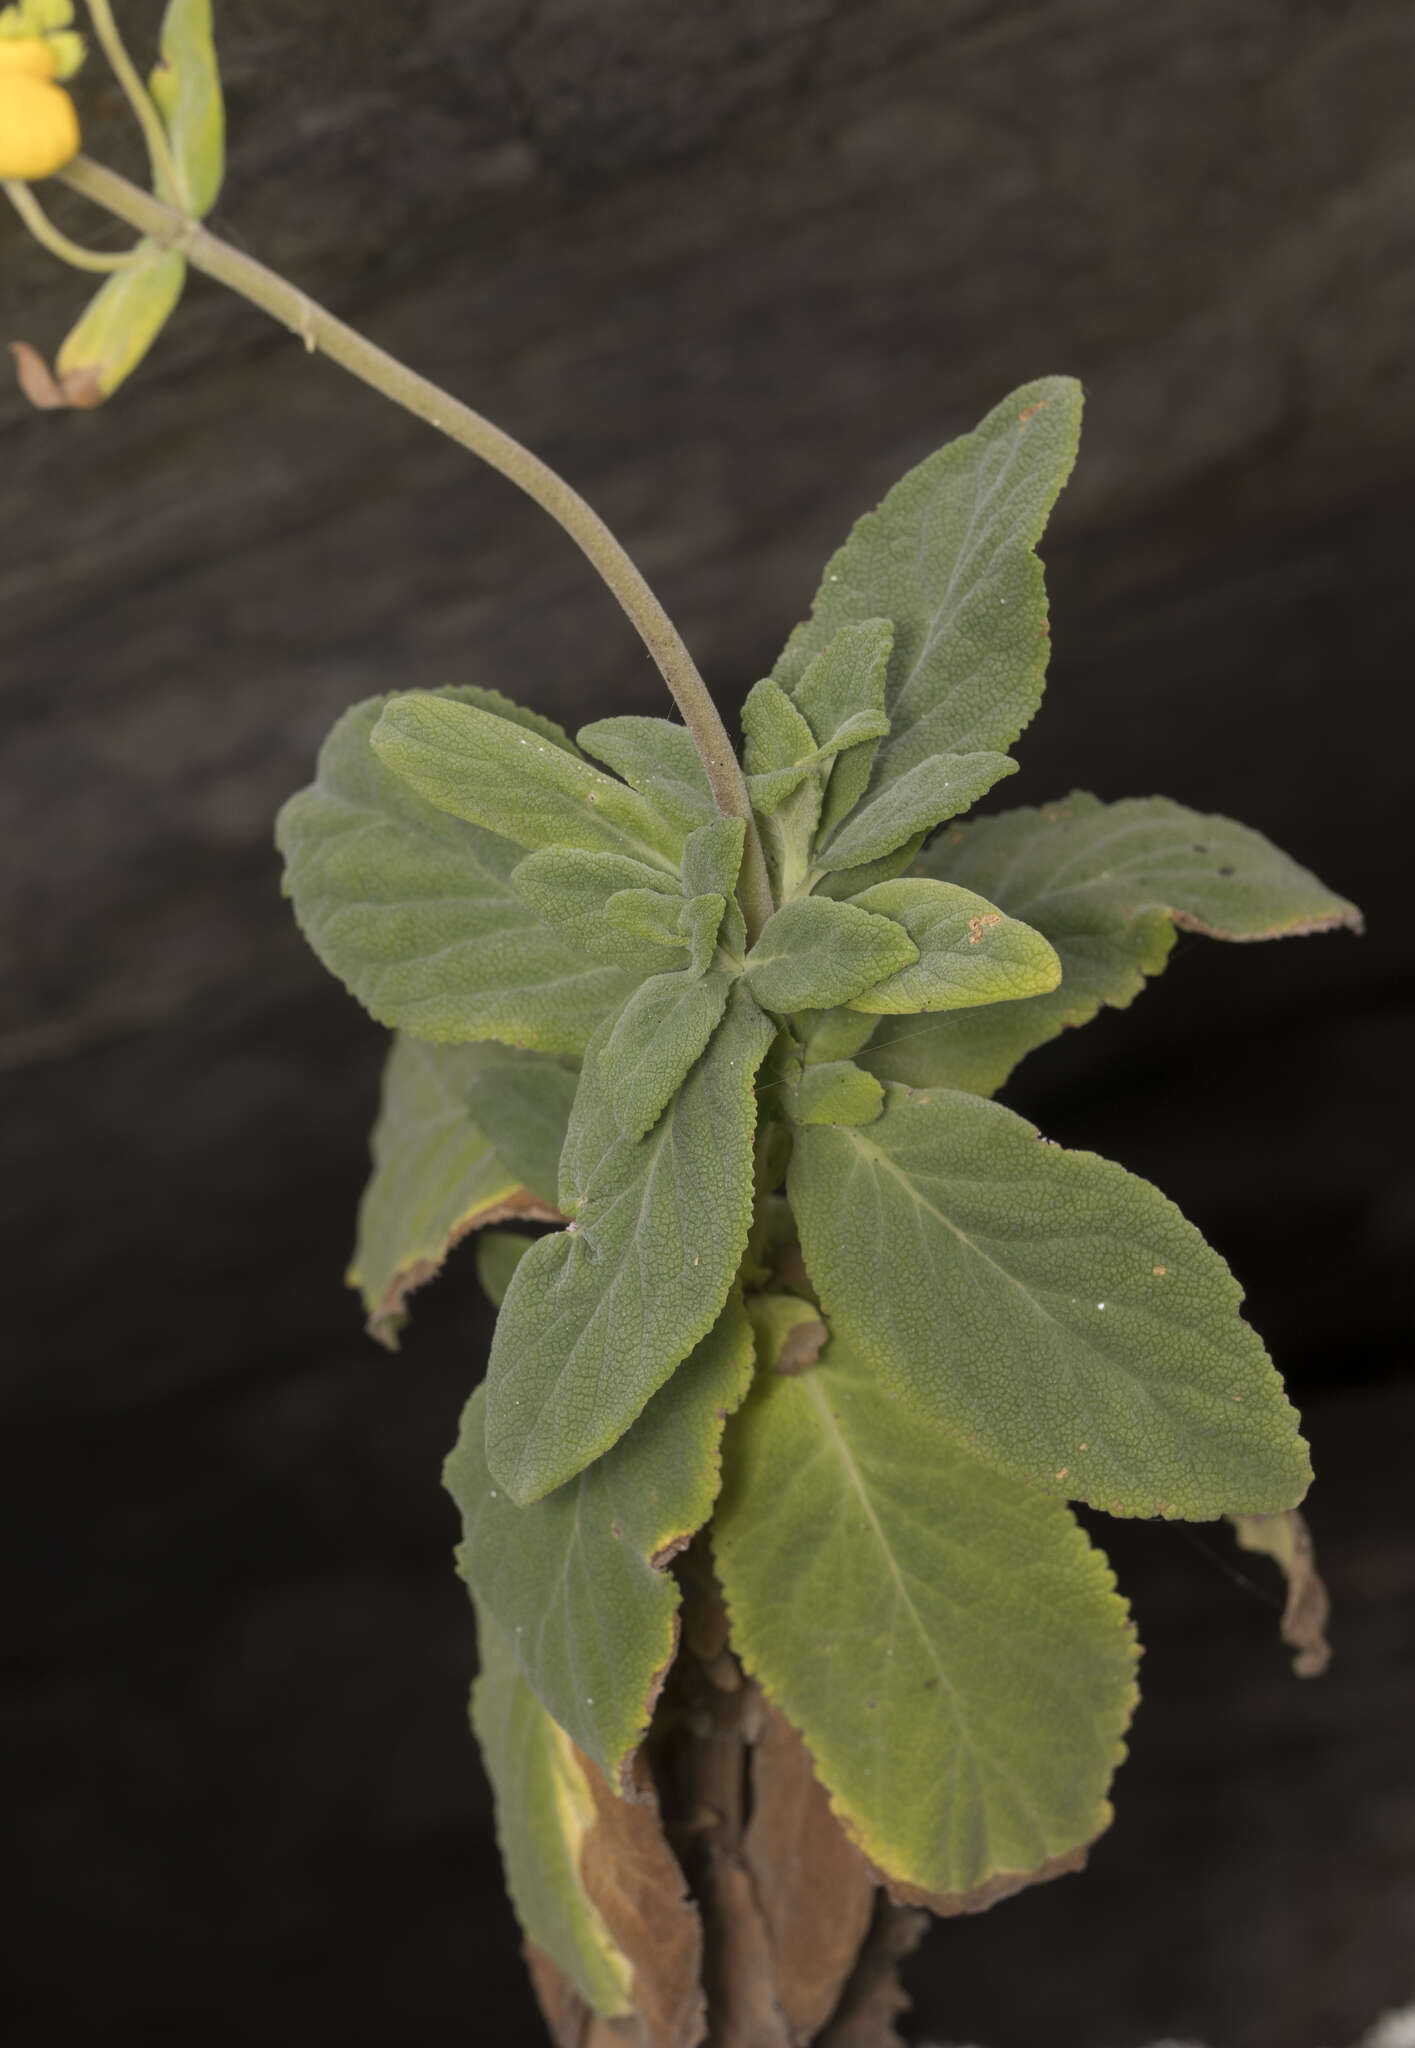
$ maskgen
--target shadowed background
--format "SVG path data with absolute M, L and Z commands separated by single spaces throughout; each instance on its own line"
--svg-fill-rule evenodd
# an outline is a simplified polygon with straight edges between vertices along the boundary
M 1320 1479 L 1309 1512 L 1338 1605 L 1332 1675 L 1299 1685 L 1276 1642 L 1275 1585 L 1216 1530 L 1103 1529 L 1151 1650 L 1132 1757 L 1091 1872 L 933 1934 L 910 1972 L 918 2032 L 1023 2048 L 1194 2033 L 1222 2048 L 1338 2048 L 1415 1988 L 1415 1815 L 1408 1432 L 1411 975 L 1399 856 L 1408 816 L 1415 429 L 1415 17 L 1404 0 L 1197 0 L 1170 10 L 1095 0 L 414 0 L 398 7 L 229 0 L 217 8 L 233 146 L 218 228 L 533 445 L 590 496 L 653 581 L 725 704 L 737 704 L 808 603 L 824 555 L 900 472 L 1028 377 L 1064 369 L 1088 387 L 1081 462 L 1046 543 L 1056 651 L 1049 694 L 996 808 L 1087 787 L 1108 798 L 1157 791 L 1252 822 L 1368 910 L 1370 936 L 1227 950 L 1186 936 L 1156 989 L 1032 1058 L 1006 1098 L 1061 1140 L 1093 1146 L 1160 1182 L 1226 1254 L 1310 1421 Z M 344 704 L 387 687 L 492 684 L 565 720 L 665 706 L 650 662 L 570 544 L 506 486 L 199 278 L 147 367 L 100 413 L 41 417 L 0 391 L 0 665 L 6 910 L 0 1020 L 6 1210 L 7 1616 L 0 1723 L 10 1771 L 7 2039 L 24 2048 L 96 2042 L 511 2044 L 537 2038 L 462 1709 L 474 1648 L 436 1474 L 489 1333 L 465 1252 L 420 1305 L 397 1360 L 371 1347 L 342 1283 L 383 1037 L 303 949 L 279 895 L 270 821 Z M 0 335 L 57 345 L 86 289 L 0 219 Z M 90 152 L 138 172 L 117 93 L 93 59 L 79 81 Z M 118 13 L 145 53 L 160 8 L 130 0 Z M 54 211 L 95 240 L 106 230 L 61 194 Z

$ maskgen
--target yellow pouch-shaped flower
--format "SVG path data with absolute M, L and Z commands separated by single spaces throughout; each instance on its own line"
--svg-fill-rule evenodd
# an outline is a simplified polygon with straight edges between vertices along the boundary
M 0 39 L 0 177 L 28 182 L 52 175 L 79 153 L 80 135 L 76 111 L 68 93 L 55 82 L 60 60 L 50 42 L 37 36 L 20 40 Z

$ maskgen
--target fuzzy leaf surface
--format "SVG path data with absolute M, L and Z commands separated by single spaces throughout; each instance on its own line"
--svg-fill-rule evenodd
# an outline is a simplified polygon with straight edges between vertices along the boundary
M 499 1308 L 518 1264 L 536 1239 L 524 1233 L 497 1229 L 490 1231 L 478 1239 L 476 1250 L 476 1263 L 479 1282 L 493 1305 Z
M 907 842 L 967 809 L 1004 777 L 1016 772 L 1017 763 L 1001 753 L 937 754 L 898 776 L 848 818 L 838 833 L 813 857 L 816 868 L 826 873 L 863 866 L 889 856 Z
M 602 773 L 580 757 L 474 705 L 432 693 L 410 692 L 390 698 L 373 732 L 372 744 L 380 759 L 419 795 L 438 808 L 532 850 L 553 845 L 620 853 L 676 872 L 684 833 L 628 785 Z
M 892 1401 L 867 1363 L 837 1335 L 810 1371 L 794 1377 L 763 1374 L 728 1433 L 723 1490 L 712 1531 L 735 1651 L 805 1740 L 844 1826 L 893 1885 L 957 1910 L 990 1888 L 1009 1889 L 1079 1851 L 1110 1823 L 1107 1793 L 1135 1698 L 1136 1644 L 1109 1568 L 1064 1507 L 991 1470 Z
M 387 699 L 375 698 L 354 707 L 337 722 L 321 750 L 315 783 L 285 803 L 275 833 L 286 866 L 285 885 L 302 932 L 322 962 L 380 1022 L 430 1040 L 467 1042 L 491 1038 L 548 1051 L 581 1052 L 599 1021 L 620 1006 L 634 984 L 630 974 L 595 963 L 548 928 L 510 885 L 519 849 L 490 833 L 452 818 L 415 794 L 378 760 L 369 743 Z
M 918 958 L 918 949 L 905 931 L 891 919 L 824 898 L 805 896 L 786 903 L 770 917 L 747 959 L 746 977 L 756 998 L 767 1008 L 782 1014 L 802 1008 L 829 1008 L 842 1003 Z
M 1047 648 L 1044 576 L 1033 550 L 1074 461 L 1079 434 L 1082 391 L 1072 379 L 1052 377 L 1011 393 L 971 434 L 940 449 L 902 479 L 829 561 L 809 619 L 794 631 L 772 674 L 789 692 L 811 660 L 846 623 L 882 616 L 894 622 L 895 640 L 885 689 L 891 732 L 878 751 L 872 785 L 878 792 L 932 755 L 1008 748 L 1036 712 L 1043 688 Z
M 486 1611 L 478 1611 L 479 1674 L 472 1693 L 472 1721 L 494 1793 L 497 1835 L 512 1903 L 523 1931 L 569 1978 L 593 2009 L 607 2017 L 626 2016 L 632 2011 L 632 1969 L 586 1889 L 580 1872 L 586 1840 L 595 1824 L 595 1803 L 570 1739 L 543 1708 L 526 1682 L 507 1636 Z
M 886 675 L 893 642 L 892 622 L 873 618 L 843 628 L 807 666 L 795 688 L 793 700 L 810 724 L 820 747 L 838 753 L 830 774 L 820 824 L 822 836 L 829 836 L 852 810 L 868 786 L 879 739 L 891 729 L 884 705 Z
M 639 985 L 614 1023 L 605 1050 L 605 1066 L 613 1111 L 622 1135 L 634 1141 L 646 1136 L 705 1049 L 724 1012 L 732 983 L 730 975 L 719 971 L 698 977 L 690 971 L 656 976 Z
M 636 975 L 658 973 L 687 963 L 688 949 L 675 931 L 682 897 L 671 876 L 624 855 L 557 846 L 541 849 L 525 856 L 513 870 L 512 886 L 539 918 L 579 951 Z M 607 906 L 616 895 L 640 889 L 663 899 L 664 920 L 660 937 L 625 931 L 606 917 Z
M 627 715 L 591 722 L 580 729 L 576 737 L 584 750 L 649 799 L 657 811 L 679 823 L 686 833 L 716 818 L 716 808 L 706 776 L 689 732 L 682 726 L 661 718 Z
M 878 1079 L 848 1058 L 835 1061 L 808 1064 L 787 1099 L 793 1120 L 801 1123 L 848 1124 L 868 1124 L 881 1114 L 884 1104 L 884 1090 Z
M 469 1064 L 468 1106 L 475 1121 L 486 1132 L 498 1154 L 536 1198 L 554 1213 L 557 1196 L 559 1162 L 579 1077 L 572 1067 L 544 1056 L 495 1045 L 475 1047 L 476 1058 Z
M 986 899 L 956 885 L 906 878 L 878 884 L 852 900 L 855 906 L 896 919 L 919 948 L 919 960 L 853 999 L 853 1007 L 871 1014 L 902 1014 L 973 1007 L 1020 999 L 1055 988 L 1061 980 L 1061 963 L 1049 942 L 1029 925 L 1008 917 Z
M 1106 1159 L 1039 1141 L 1036 1128 L 1003 1106 L 957 1092 L 914 1093 L 894 1086 L 881 1117 L 866 1127 L 800 1127 L 787 1183 L 806 1265 L 830 1321 L 910 1408 L 1029 1484 L 1121 1514 L 1206 1520 L 1228 1513 L 1275 1513 L 1300 1501 L 1312 1474 L 1295 1414 L 1257 1335 L 1240 1317 L 1241 1290 L 1218 1256 L 1159 1190 Z M 904 1250 L 910 1282 L 899 1280 Z
M 360 1202 L 355 1250 L 347 1278 L 360 1291 L 374 1335 L 393 1342 L 410 1292 L 437 1272 L 451 1246 L 468 1233 L 507 1217 L 548 1212 L 498 1154 L 469 1108 L 483 1047 L 439 1047 L 399 1034 L 391 1045 L 384 1072 L 380 1111 L 371 1136 L 373 1171 Z
M 480 1608 L 494 1615 L 538 1699 L 617 1789 L 628 1790 L 628 1768 L 676 1645 L 679 1590 L 666 1565 L 708 1518 L 720 1484 L 720 1445 L 725 1418 L 739 1406 L 751 1381 L 754 1359 L 752 1332 L 739 1300 L 731 1295 L 718 1322 L 612 1449 L 569 1483 L 530 1506 L 517 1508 L 495 1484 L 485 1466 L 485 1391 L 479 1387 L 465 1410 L 459 1441 L 444 1470 L 444 1482 L 462 1514 L 464 1537 L 457 1563 Z
M 979 892 L 1047 937 L 1061 959 L 1063 980 L 1054 993 L 1030 997 L 995 1013 L 950 1017 L 891 1048 L 886 1038 L 868 1055 L 868 1064 L 885 1079 L 991 1094 L 1028 1051 L 1095 1016 L 1102 1005 L 1125 1007 L 1165 965 L 1178 926 L 1220 938 L 1249 941 L 1361 926 L 1360 912 L 1252 830 L 1222 817 L 1203 815 L 1161 797 L 1106 803 L 1079 791 L 1058 804 L 1012 811 L 951 830 L 922 857 L 917 872 Z
M 494 1479 L 522 1505 L 567 1482 L 611 1447 L 718 1318 L 745 1246 L 752 1205 L 756 1071 L 773 1036 L 773 1026 L 740 987 L 733 991 L 721 1024 L 670 1106 L 647 1137 L 635 1142 L 623 1137 L 614 1112 L 606 1054 L 609 1026 L 601 1027 L 587 1054 L 561 1164 L 561 1209 L 575 1220 L 568 1229 L 539 1240 L 517 1269 L 497 1323 L 488 1370 L 487 1454 Z

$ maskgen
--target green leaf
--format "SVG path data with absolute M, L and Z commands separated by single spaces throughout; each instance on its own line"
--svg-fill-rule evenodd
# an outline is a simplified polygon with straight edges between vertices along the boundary
M 511 1642 L 525 1676 L 540 1701 L 617 1790 L 629 1793 L 631 1764 L 676 1645 L 679 1590 L 666 1565 L 707 1519 L 718 1491 L 723 1420 L 739 1405 L 751 1381 L 754 1359 L 752 1332 L 739 1301 L 731 1296 L 719 1321 L 613 1448 L 572 1481 L 530 1506 L 516 1507 L 490 1477 L 485 1462 L 485 1390 L 479 1388 L 466 1408 L 458 1444 L 444 1469 L 444 1482 L 462 1514 L 464 1537 L 457 1563 L 480 1609 L 490 1613 Z
M 582 747 L 646 797 L 660 813 L 681 825 L 685 833 L 715 817 L 715 807 L 708 781 L 690 734 L 685 728 L 665 719 L 639 716 L 619 716 L 583 725 L 577 736 Z
M 61 395 L 52 402 L 92 408 L 110 396 L 143 360 L 161 333 L 181 297 L 187 270 L 185 257 L 177 250 L 144 236 L 134 247 L 132 262 L 105 279 L 60 346 L 54 366 Z
M 806 1066 L 788 1101 L 793 1120 L 805 1124 L 839 1124 L 864 1125 L 879 1117 L 884 1105 L 884 1088 L 877 1078 L 847 1059 Z
M 594 2010 L 610 2018 L 631 2014 L 632 1968 L 606 1926 L 580 1875 L 585 1843 L 597 1820 L 594 1800 L 570 1738 L 545 1711 L 525 1681 L 509 1641 L 488 1613 L 478 1612 L 480 1672 L 472 1694 L 472 1720 L 494 1794 L 497 1834 L 512 1903 L 524 1934 L 558 1966 Z
M 815 854 L 815 868 L 828 872 L 860 866 L 888 856 L 907 841 L 967 809 L 1001 779 L 1017 771 L 1017 763 L 1000 753 L 938 754 L 902 774 L 862 808 L 856 810 L 832 840 Z
M 828 1008 L 843 1002 L 918 958 L 918 948 L 898 924 L 850 905 L 808 895 L 786 903 L 771 916 L 747 958 L 746 979 L 760 1004 L 779 1014 L 802 1008 Z
M 1061 965 L 1050 943 L 1028 925 L 1007 917 L 988 900 L 958 886 L 920 879 L 902 879 L 879 884 L 853 899 L 855 906 L 896 919 L 919 948 L 919 960 L 853 999 L 854 1007 L 875 1015 L 958 1009 L 1020 999 L 1056 988 L 1061 979 Z
M 536 1240 L 523 1233 L 497 1229 L 487 1232 L 476 1241 L 476 1267 L 479 1281 L 494 1306 L 499 1308 L 518 1264 Z
M 557 1194 L 559 1161 L 579 1077 L 571 1067 L 539 1055 L 496 1045 L 476 1047 L 468 1091 L 469 1111 L 523 1185 L 553 1212 Z
M 1023 1481 L 1122 1514 L 1207 1519 L 1226 1513 L 1274 1513 L 1300 1501 L 1311 1476 L 1296 1418 L 1258 1337 L 1239 1315 L 1242 1292 L 1221 1260 L 1160 1191 L 1108 1161 L 1041 1142 L 1035 1127 L 1002 1106 L 960 1093 L 914 1093 L 891 1086 L 883 1115 L 865 1129 L 810 1126 L 798 1131 L 787 1187 L 807 1267 L 830 1321 L 911 1407 Z
M 672 877 L 624 855 L 550 846 L 523 857 L 512 873 L 512 887 L 540 919 L 584 953 L 639 975 L 661 972 L 686 963 L 689 952 L 675 929 L 683 898 Z M 607 918 L 607 905 L 618 893 L 647 890 L 662 900 L 665 921 L 655 928 L 658 937 L 627 931 Z
M 827 1010 L 807 1010 L 796 1013 L 793 1019 L 794 1028 L 801 1042 L 806 1064 L 823 1063 L 852 1058 L 859 1053 L 871 1037 L 879 1020 L 844 1008 L 832 1008 Z
M 904 842 L 892 853 L 879 859 L 835 872 L 819 874 L 813 878 L 813 893 L 837 900 L 849 900 L 879 883 L 894 879 L 910 867 L 923 844 L 926 834 L 918 833 Z
M 794 701 L 807 718 L 821 748 L 840 754 L 832 767 L 820 824 L 821 835 L 828 837 L 855 806 L 868 785 L 879 739 L 889 734 L 889 720 L 884 708 L 885 679 L 893 641 L 893 623 L 880 618 L 845 626 L 808 665 L 795 688 Z
M 198 219 L 210 212 L 219 193 L 224 175 L 224 108 L 214 41 L 210 0 L 169 0 L 162 24 L 160 44 L 161 60 L 148 79 L 151 93 L 161 115 L 184 191 L 174 193 L 164 190 L 165 181 L 159 172 L 158 195 Z
M 745 824 L 740 818 L 717 817 L 691 834 L 685 842 L 681 867 L 684 892 L 690 899 L 706 895 L 719 895 L 730 901 L 737 885 L 745 837 Z
M 932 755 L 1007 749 L 1036 712 L 1043 686 L 1047 648 L 1044 577 L 1032 550 L 1075 458 L 1081 410 L 1081 387 L 1068 378 L 1050 378 L 1023 387 L 1004 400 L 972 434 L 941 449 L 902 479 L 829 562 L 809 620 L 797 627 L 772 674 L 791 691 L 812 657 L 848 622 L 883 616 L 894 621 L 895 640 L 885 691 L 891 731 L 877 758 L 872 786 L 879 791 Z
M 721 972 L 696 977 L 691 971 L 651 977 L 634 992 L 614 1023 L 603 1054 L 611 1105 L 622 1136 L 635 1141 L 647 1135 L 702 1053 L 725 1012 L 733 977 Z
M 487 1458 L 497 1483 L 524 1505 L 571 1479 L 621 1437 L 649 1399 L 717 1320 L 745 1247 L 753 1197 L 754 1077 L 774 1033 L 772 1024 L 739 987 L 733 991 L 722 1023 L 673 1102 L 648 1136 L 636 1143 L 623 1138 L 614 1113 L 605 1053 L 611 1027 L 602 1026 L 588 1051 L 561 1165 L 561 1208 L 575 1219 L 568 1229 L 539 1240 L 518 1269 L 499 1317 L 488 1370 Z
M 378 760 L 368 743 L 386 700 L 377 697 L 352 708 L 335 726 L 322 748 L 315 783 L 283 806 L 275 834 L 286 863 L 285 881 L 301 930 L 321 960 L 379 1021 L 436 1041 L 492 1038 L 550 1051 L 581 1052 L 599 1021 L 620 1006 L 634 984 L 630 975 L 590 962 L 544 925 L 510 886 L 519 851 L 500 838 L 447 816 L 417 796 Z
M 1136 1698 L 1137 1644 L 1107 1565 L 1063 1507 L 988 1469 L 890 1400 L 863 1360 L 837 1335 L 813 1369 L 797 1377 L 762 1376 L 728 1433 L 723 1491 L 712 1530 L 736 1654 L 805 1739 L 838 1818 L 893 1888 L 950 1911 L 974 1909 L 1027 1881 L 1071 1866 L 1112 1817 L 1106 1795 Z
M 1044 935 L 1060 957 L 1064 977 L 1056 992 L 1009 1004 L 1007 1010 L 944 1018 L 930 1030 L 908 1033 L 895 1047 L 885 1038 L 870 1049 L 867 1062 L 882 1078 L 990 1095 L 1027 1051 L 1094 1017 L 1102 1005 L 1126 1007 L 1166 962 L 1177 925 L 1225 939 L 1258 940 L 1362 925 L 1357 909 L 1246 827 L 1159 798 L 1127 800 L 1107 805 L 1079 791 L 1058 804 L 1012 811 L 953 829 L 920 862 L 920 872 L 979 892 Z
M 419 795 L 438 808 L 531 849 L 560 846 L 625 855 L 677 873 L 683 830 L 658 814 L 643 796 L 560 747 L 539 741 L 504 718 L 444 696 L 412 691 L 389 699 L 371 740 L 377 756 Z
M 356 1246 L 347 1281 L 361 1293 L 373 1335 L 392 1345 L 403 1320 L 407 1295 L 436 1274 L 452 1245 L 468 1233 L 513 1215 L 554 1219 L 557 1212 L 538 1201 L 496 1153 L 469 1108 L 482 1054 L 481 1047 L 437 1047 L 400 1034 L 392 1042 L 384 1072 L 381 1108 L 370 1139 L 374 1169 L 360 1202 Z
M 744 740 L 743 761 L 747 775 L 754 777 L 767 776 L 790 770 L 811 760 L 817 754 L 817 743 L 809 723 L 782 688 L 768 678 L 758 682 L 745 699 L 742 714 Z

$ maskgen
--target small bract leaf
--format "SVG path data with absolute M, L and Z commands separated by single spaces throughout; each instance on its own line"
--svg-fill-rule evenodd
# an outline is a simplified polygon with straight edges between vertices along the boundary
M 385 1068 L 380 1113 L 371 1137 L 374 1170 L 360 1202 L 356 1248 L 347 1278 L 362 1296 L 372 1334 L 391 1345 L 402 1321 L 407 1295 L 437 1273 L 450 1249 L 463 1235 L 515 1215 L 557 1221 L 558 1210 L 532 1193 L 496 1152 L 468 1106 L 479 1072 L 480 1047 L 437 1047 L 400 1034 L 392 1043 Z
M 622 716 L 596 721 L 581 728 L 577 736 L 583 748 L 647 797 L 657 810 L 688 830 L 714 819 L 715 807 L 707 778 L 690 735 L 684 727 L 662 718 Z
M 183 189 L 174 193 L 166 191 L 159 171 L 158 194 L 195 218 L 204 218 L 217 200 L 224 174 L 224 108 L 213 34 L 211 0 L 168 0 L 161 31 L 161 60 L 148 80 L 152 96 L 162 117 Z
M 561 1165 L 562 1208 L 575 1219 L 569 1229 L 540 1240 L 519 1266 L 497 1324 L 488 1371 L 487 1453 L 494 1481 L 520 1503 L 535 1500 L 570 1479 L 619 1440 L 646 1403 L 717 1320 L 745 1247 L 753 1197 L 754 1078 L 774 1028 L 741 988 L 733 990 L 722 1023 L 672 1103 L 647 1137 L 635 1143 L 622 1137 L 614 1112 L 606 1053 L 610 1026 L 602 1026 L 587 1053 Z
M 790 770 L 815 758 L 819 747 L 810 725 L 783 689 L 768 678 L 756 683 L 745 701 L 742 713 L 744 740 L 743 763 L 748 776 L 764 776 Z
M 559 846 L 625 854 L 676 874 L 684 836 L 681 827 L 661 816 L 641 794 L 580 759 L 475 706 L 443 695 L 412 692 L 390 698 L 372 735 L 377 756 L 416 793 L 440 809 L 531 849 Z
M 964 755 L 941 754 L 932 757 L 895 779 L 849 818 L 837 835 L 815 853 L 815 867 L 827 873 L 855 867 L 886 857 L 910 840 L 967 809 L 1001 779 L 1017 771 L 1017 763 L 1003 754 L 981 752 Z
M 1224 938 L 1250 941 L 1361 925 L 1360 913 L 1256 833 L 1223 818 L 1202 815 L 1163 798 L 1133 799 L 1107 805 L 1081 792 L 1060 803 L 1002 813 L 950 831 L 924 855 L 919 872 L 980 892 L 1043 934 L 1061 958 L 1062 982 L 1053 994 L 1031 997 L 994 1013 L 944 1018 L 931 1030 L 909 1034 L 895 1049 L 885 1037 L 871 1052 L 868 1063 L 885 1078 L 991 1094 L 1026 1052 L 1094 1016 L 1103 1004 L 1126 1007 L 1166 962 L 1177 925 Z
M 731 1296 L 718 1322 L 615 1446 L 575 1479 L 528 1507 L 518 1507 L 496 1486 L 485 1466 L 485 1391 L 479 1388 L 466 1408 L 457 1447 L 445 1465 L 444 1482 L 463 1518 L 464 1541 L 458 1553 L 459 1569 L 478 1603 L 503 1628 L 526 1678 L 543 1705 L 621 1793 L 631 1790 L 630 1767 L 675 1648 L 680 1592 L 666 1565 L 708 1518 L 720 1484 L 720 1446 L 725 1417 L 738 1407 L 750 1383 L 754 1359 L 752 1332 L 739 1301 Z
M 866 1128 L 808 1126 L 798 1129 L 787 1186 L 807 1267 L 830 1322 L 910 1408 L 1043 1492 L 1078 1498 L 1117 1514 L 1209 1519 L 1225 1513 L 1277 1512 L 1300 1500 L 1312 1476 L 1295 1414 L 1257 1336 L 1240 1316 L 1241 1291 L 1222 1261 L 1160 1191 L 1109 1161 L 1042 1142 L 1034 1126 L 1001 1106 L 958 1093 L 914 1093 L 891 1086 L 883 1115 Z M 911 1247 L 910 1274 L 901 1277 L 895 1246 Z
M 322 748 L 315 783 L 287 802 L 277 819 L 276 839 L 286 863 L 285 881 L 301 930 L 321 960 L 380 1021 L 434 1041 L 495 1039 L 549 1051 L 581 1052 L 599 1021 L 623 1005 L 635 979 L 618 969 L 597 965 L 547 927 L 510 885 L 520 854 L 509 842 L 446 815 L 410 791 L 372 752 L 369 740 L 386 700 L 377 697 L 354 707 L 336 724 Z
M 1007 748 L 1034 714 L 1041 697 L 1047 649 L 1043 572 L 1032 551 L 1075 458 L 1082 392 L 1070 378 L 1049 378 L 1012 392 L 971 434 L 941 449 L 902 479 L 829 562 L 809 620 L 797 627 L 772 674 L 791 691 L 813 658 L 846 623 L 883 616 L 894 621 L 895 641 L 885 688 L 892 733 L 881 745 L 871 786 L 878 792 L 932 755 Z
M 954 885 L 908 878 L 878 884 L 852 900 L 857 907 L 896 919 L 919 947 L 919 960 L 853 999 L 853 1007 L 872 1014 L 897 1014 L 966 1008 L 1025 998 L 1055 988 L 1061 980 L 1062 966 L 1049 942 L 1029 926 L 1005 915 L 986 899 Z
M 568 1736 L 545 1711 L 526 1682 L 510 1644 L 489 1613 L 478 1614 L 480 1673 L 472 1694 L 472 1721 L 495 1797 L 497 1835 L 512 1903 L 524 1934 L 568 1976 L 593 2010 L 610 2017 L 631 2014 L 633 1969 L 586 1890 L 582 1875 L 586 1839 L 596 1822 L 596 1808 L 585 1771 Z
M 803 1046 L 805 1064 L 823 1064 L 852 1058 L 866 1046 L 879 1020 L 845 1008 L 797 1012 L 792 1022 Z
M 537 916 L 585 954 L 637 974 L 658 973 L 687 963 L 688 951 L 676 928 L 683 897 L 669 874 L 623 855 L 552 846 L 525 856 L 514 869 L 511 880 L 517 895 L 535 911 Z M 663 914 L 653 931 L 663 936 L 646 936 L 642 930 L 628 931 L 607 917 L 607 905 L 617 894 L 642 889 L 662 898 Z
M 468 1104 L 472 1117 L 486 1132 L 496 1150 L 526 1188 L 555 1215 L 559 1161 L 579 1077 L 573 1067 L 542 1055 L 495 1045 L 478 1046 L 471 1062 Z
M 1106 1795 L 1135 1699 L 1136 1644 L 1108 1567 L 1062 1506 L 993 1471 L 917 1421 L 887 1395 L 866 1362 L 837 1335 L 805 1375 L 763 1375 L 727 1434 L 724 1487 L 713 1522 L 714 1551 L 738 1656 L 804 1738 L 841 1821 L 893 1888 L 958 1911 L 989 1886 L 1013 1887 L 1075 1858 L 1112 1818 Z
M 137 245 L 137 261 L 107 278 L 62 344 L 55 362 L 55 375 L 62 402 L 75 409 L 92 409 L 109 397 L 145 357 L 161 333 L 180 299 L 186 276 L 186 259 L 176 250 L 146 238 Z
M 788 1103 L 794 1121 L 805 1123 L 866 1125 L 880 1115 L 884 1102 L 883 1086 L 876 1077 L 847 1059 L 807 1065 Z
M 781 1015 L 802 1008 L 829 1008 L 841 1003 L 918 958 L 918 949 L 902 927 L 887 919 L 823 897 L 801 897 L 783 905 L 769 920 L 747 958 L 745 977 L 761 1005 Z
M 788 1374 L 806 1370 L 813 1366 L 830 1334 L 814 1304 L 795 1295 L 780 1293 L 759 1293 L 748 1296 L 747 1307 L 755 1339 L 757 1359 L 763 1370 Z
M 616 1019 L 605 1048 L 604 1063 L 613 1111 L 623 1137 L 640 1140 L 658 1119 L 705 1048 L 722 1017 L 732 984 L 731 975 L 719 972 L 698 977 L 690 971 L 652 977 L 638 987 Z

